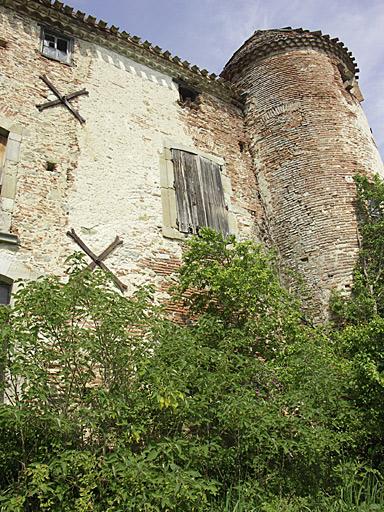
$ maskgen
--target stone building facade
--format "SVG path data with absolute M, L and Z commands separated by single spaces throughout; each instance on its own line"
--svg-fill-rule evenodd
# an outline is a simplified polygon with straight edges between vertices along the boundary
M 382 164 L 363 112 L 353 56 L 339 42 L 319 33 L 289 29 L 256 32 L 231 59 L 219 78 L 159 48 L 60 3 L 47 0 L 0 0 L 0 301 L 6 301 L 14 281 L 52 273 L 63 274 L 66 257 L 80 247 L 67 233 L 71 230 L 98 256 L 118 236 L 121 242 L 105 262 L 129 293 L 144 282 L 156 283 L 160 296 L 165 293 L 180 260 L 183 240 L 204 225 L 216 226 L 239 237 L 275 245 L 286 264 L 301 270 L 316 302 L 326 304 L 331 289 L 349 287 L 357 249 L 353 174 L 382 172 Z

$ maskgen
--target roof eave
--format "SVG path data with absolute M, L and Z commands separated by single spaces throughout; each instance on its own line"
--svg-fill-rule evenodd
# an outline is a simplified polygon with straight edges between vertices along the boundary
M 172 56 L 170 52 L 153 45 L 147 41 L 142 42 L 139 38 L 131 35 L 113 26 L 109 27 L 104 21 L 97 22 L 96 18 L 84 14 L 56 0 L 52 3 L 48 0 L 0 0 L 0 4 L 38 21 L 50 25 L 81 39 L 103 46 L 142 64 L 174 78 L 185 82 L 200 90 L 242 108 L 243 104 L 240 92 L 231 84 L 224 79 L 192 65 L 176 56 Z

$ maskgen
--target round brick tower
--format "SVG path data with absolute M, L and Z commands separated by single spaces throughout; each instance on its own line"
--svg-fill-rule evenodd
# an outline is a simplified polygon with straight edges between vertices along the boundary
M 300 270 L 308 286 L 314 303 L 321 306 L 319 316 L 325 317 L 330 293 L 333 288 L 346 289 L 350 286 L 358 248 L 357 227 L 354 202 L 356 192 L 353 177 L 357 173 L 383 173 L 383 166 L 364 113 L 360 105 L 362 98 L 357 81 L 357 68 L 351 53 L 337 40 L 323 34 L 290 27 L 278 30 L 256 31 L 233 56 L 224 69 L 222 76 L 244 90 L 246 101 L 245 121 L 250 139 L 250 150 L 253 158 L 272 243 L 276 245 L 284 261 L 290 266 Z

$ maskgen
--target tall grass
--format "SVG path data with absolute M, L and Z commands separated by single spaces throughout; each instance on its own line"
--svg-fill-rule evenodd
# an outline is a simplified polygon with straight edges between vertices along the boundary
M 329 500 L 328 508 L 329 512 L 363 512 L 384 511 L 384 481 L 383 477 L 378 471 L 368 468 L 356 466 L 351 470 L 347 470 L 341 473 L 342 483 L 339 489 L 339 497 L 332 504 Z M 325 507 L 317 509 L 322 512 L 326 510 Z
M 269 502 L 265 502 L 261 499 L 256 501 L 245 498 L 241 488 L 229 490 L 224 500 L 212 505 L 209 512 L 384 512 L 384 478 L 378 471 L 361 467 L 344 465 L 340 472 L 341 483 L 334 496 L 323 496 L 315 498 L 277 498 Z

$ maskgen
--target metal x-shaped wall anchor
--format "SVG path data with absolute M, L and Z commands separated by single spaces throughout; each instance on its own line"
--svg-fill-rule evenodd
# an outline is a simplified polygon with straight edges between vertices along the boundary
M 74 240 L 85 253 L 93 260 L 91 264 L 86 269 L 93 270 L 97 266 L 110 274 L 114 282 L 119 289 L 123 292 L 127 289 L 127 286 L 121 282 L 119 278 L 113 274 L 110 270 L 103 262 L 117 247 L 123 244 L 123 242 L 117 235 L 113 242 L 98 256 L 87 247 L 87 246 L 80 238 L 76 233 L 74 229 L 67 232 L 67 235 Z
M 84 118 L 80 115 L 78 111 L 73 108 L 69 101 L 77 97 L 84 95 L 88 95 L 90 93 L 84 89 L 67 95 L 61 95 L 59 91 L 56 88 L 45 75 L 39 77 L 57 97 L 57 100 L 50 101 L 40 105 L 36 105 L 36 106 L 40 112 L 48 108 L 61 104 L 63 104 L 82 124 L 86 122 Z

